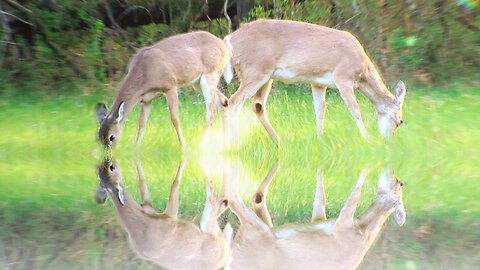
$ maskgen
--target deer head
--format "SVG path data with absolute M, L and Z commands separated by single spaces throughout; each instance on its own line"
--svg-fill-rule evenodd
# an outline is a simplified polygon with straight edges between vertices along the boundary
M 394 210 L 394 219 L 397 224 L 401 226 L 405 223 L 406 214 L 402 198 L 403 183 L 394 176 L 390 169 L 386 169 L 381 172 L 379 179 L 377 193 L 377 199 L 386 205 L 391 206 Z
M 98 168 L 98 174 L 100 178 L 100 182 L 98 186 L 95 194 L 95 198 L 97 203 L 102 204 L 106 201 L 107 193 L 109 193 L 119 201 L 121 205 L 125 205 L 125 193 L 122 179 L 120 170 L 116 163 L 114 159 L 110 159 L 104 161 Z
M 406 93 L 406 89 L 405 84 L 401 81 L 399 81 L 394 89 L 394 98 L 393 103 L 384 110 L 383 111 L 379 111 L 378 116 L 378 122 L 379 130 L 381 134 L 385 139 L 389 139 L 398 127 L 403 124 L 402 115 L 402 110 L 405 97 Z
M 100 126 L 98 136 L 98 140 L 105 146 L 111 148 L 115 146 L 120 136 L 122 127 L 121 123 L 125 118 L 125 102 L 121 102 L 120 105 L 109 114 L 107 114 L 107 109 L 104 103 L 98 103 L 95 110 L 97 117 L 98 122 L 99 120 Z

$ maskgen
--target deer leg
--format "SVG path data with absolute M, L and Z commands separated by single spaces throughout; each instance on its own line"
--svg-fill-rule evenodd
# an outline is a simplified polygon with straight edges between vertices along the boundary
M 353 81 L 346 79 L 339 79 L 335 78 L 335 83 L 339 90 L 341 96 L 353 117 L 360 132 L 362 137 L 367 140 L 368 135 L 364 124 L 362 120 L 360 109 L 359 105 L 355 97 L 353 86 Z
M 215 215 L 218 217 L 226 210 L 228 202 L 229 190 L 228 184 L 229 184 L 226 179 L 226 177 L 224 177 L 224 180 L 222 184 L 221 195 L 220 193 L 219 199 L 216 199 L 216 205 L 214 205 L 216 210 Z M 207 198 L 210 193 L 209 189 L 211 184 L 211 179 L 208 166 L 204 159 L 202 159 L 200 163 L 204 175 L 207 180 Z M 224 171 L 224 175 L 225 175 L 225 169 Z
M 221 232 L 217 219 L 219 215 L 218 214 L 216 203 L 216 197 L 215 197 L 213 184 L 210 177 L 207 175 L 205 175 L 207 180 L 206 191 L 206 198 L 205 207 L 202 213 L 200 224 L 200 229 L 204 232 Z
M 230 135 L 229 134 L 230 129 L 228 109 L 229 101 L 227 97 L 219 90 L 216 91 L 217 106 L 217 110 L 219 110 L 221 114 L 222 122 L 223 126 L 224 144 L 226 146 L 230 144 L 229 140 Z
M 262 124 L 275 144 L 279 146 L 280 140 L 274 129 L 269 121 L 268 116 L 266 110 L 266 102 L 272 86 L 273 80 L 269 79 L 254 95 L 252 104 L 252 108 L 255 114 Z
M 150 213 L 154 213 L 156 212 L 152 205 L 151 199 L 147 184 L 146 183 L 146 179 L 140 160 L 136 160 L 136 168 L 139 182 L 138 183 L 140 192 L 141 206 L 144 210 L 145 211 Z
M 176 88 L 165 92 L 165 96 L 167 100 L 169 108 L 171 120 L 174 127 L 175 128 L 178 139 L 182 147 L 186 147 L 186 143 L 182 132 L 180 127 L 179 112 L 179 102 L 177 90 Z
M 269 226 L 265 223 L 250 209 L 246 206 L 240 196 L 238 189 L 238 184 L 239 164 L 234 164 L 232 165 L 228 164 L 228 180 L 230 183 L 231 192 L 228 198 L 228 206 L 231 210 L 238 218 L 241 224 L 239 230 L 243 230 L 247 231 L 252 230 L 255 232 L 263 232 L 267 237 L 273 238 L 271 231 Z M 243 234 L 240 235 L 244 236 Z
M 318 137 L 321 137 L 323 133 L 323 122 L 326 109 L 325 97 L 326 95 L 326 88 L 325 86 L 321 86 L 311 85 L 313 98 L 315 112 L 316 116 L 317 132 Z
M 191 85 L 193 87 L 195 91 L 200 92 L 202 92 L 201 83 L 200 85 L 200 80 L 199 80 L 195 82 Z
M 273 227 L 271 216 L 268 210 L 266 202 L 268 187 L 278 171 L 279 167 L 278 160 L 271 168 L 267 175 L 260 185 L 252 198 L 253 207 L 256 214 L 262 221 L 270 227 Z
M 177 218 L 178 216 L 179 202 L 179 189 L 180 183 L 183 173 L 185 166 L 185 159 L 182 158 L 178 167 L 177 170 L 174 180 L 171 186 L 170 191 L 169 197 L 165 211 L 165 213 L 169 216 L 173 218 Z
M 351 193 L 345 204 L 341 210 L 339 215 L 335 223 L 335 228 L 341 227 L 345 227 L 350 228 L 354 225 L 354 214 L 360 198 L 362 187 L 364 183 L 368 173 L 368 169 L 366 168 L 362 170 L 362 171 L 358 179 L 355 187 Z
M 221 191 L 220 195 L 220 199 L 217 205 L 218 209 L 218 216 L 219 216 L 225 211 L 228 206 L 228 203 L 230 195 L 230 169 L 227 165 L 231 161 L 227 160 L 224 160 L 223 169 L 223 179 Z
M 241 80 L 240 86 L 238 90 L 230 97 L 229 102 L 229 106 L 230 116 L 229 116 L 231 132 L 231 140 L 237 140 L 238 145 L 238 118 L 241 108 L 247 99 L 257 92 L 269 79 L 269 77 L 265 77 L 257 80 Z
M 221 74 L 212 73 L 202 76 L 200 80 L 200 84 L 205 99 L 207 115 L 207 126 L 206 130 L 204 134 L 204 139 L 206 139 L 209 131 L 214 121 L 214 116 L 217 108 L 221 113 L 224 128 L 223 129 L 225 138 L 225 142 L 227 143 L 228 127 L 228 121 L 227 112 L 228 100 L 218 89 L 218 83 L 220 79 Z
M 374 241 L 376 237 L 380 232 L 383 225 L 393 210 L 391 209 L 386 209 L 378 206 L 378 202 L 374 202 L 366 211 L 359 216 L 358 221 L 359 228 L 361 229 L 362 234 L 367 241 L 369 245 Z
M 216 96 L 217 86 L 220 76 L 216 74 L 209 74 L 201 76 L 200 80 L 200 84 L 205 101 L 206 109 L 207 131 L 212 125 L 214 120 L 216 105 Z
M 142 107 L 139 120 L 139 124 L 136 142 L 136 147 L 140 146 L 141 142 L 142 142 L 146 125 L 151 109 L 151 101 L 145 101 L 143 102 L 142 103 Z
M 311 221 L 312 223 L 320 221 L 326 221 L 327 219 L 325 206 L 326 208 L 326 198 L 323 185 L 323 174 L 321 170 L 317 170 L 317 181 L 315 197 L 313 207 Z

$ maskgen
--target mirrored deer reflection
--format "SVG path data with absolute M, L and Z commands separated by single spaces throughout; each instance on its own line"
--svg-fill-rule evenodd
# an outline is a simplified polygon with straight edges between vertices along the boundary
M 216 219 L 223 209 L 217 202 L 211 181 L 207 178 L 206 202 L 199 226 L 178 218 L 179 198 L 179 187 L 185 165 L 184 160 L 180 162 L 175 178 L 171 186 L 170 195 L 166 209 L 162 214 L 153 208 L 145 178 L 140 162 L 136 162 L 141 200 L 141 205 L 133 199 L 125 188 L 120 169 L 114 159 L 102 162 L 98 169 L 100 180 L 96 195 L 97 202 L 101 203 L 105 202 L 108 193 L 111 197 L 122 226 L 128 234 L 128 240 L 132 249 L 143 259 L 148 260 L 168 269 L 220 269 L 225 265 L 230 257 L 230 250 Z
M 273 167 L 252 198 L 254 211 L 250 209 L 243 203 L 238 191 L 238 174 L 239 166 L 234 164 L 230 169 L 230 188 L 228 206 L 240 220 L 240 225 L 232 245 L 232 257 L 230 265 L 232 269 L 355 269 L 359 266 L 390 214 L 394 213 L 395 221 L 401 226 L 405 221 L 406 215 L 402 199 L 402 183 L 387 169 L 382 172 L 379 177 L 376 198 L 367 210 L 356 218 L 354 214 L 360 198 L 361 190 L 367 176 L 367 169 L 363 170 L 359 177 L 355 186 L 337 218 L 327 220 L 325 210 L 325 198 L 323 186 L 323 175 L 319 172 L 317 176 L 317 184 L 312 215 L 311 224 L 293 224 L 277 227 L 273 226 L 266 204 L 266 196 L 268 187 L 275 175 L 278 165 Z

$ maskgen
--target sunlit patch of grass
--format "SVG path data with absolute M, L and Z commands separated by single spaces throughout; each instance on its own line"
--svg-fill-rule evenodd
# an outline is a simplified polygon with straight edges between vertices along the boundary
M 317 169 L 324 171 L 331 214 L 337 213 L 362 168 L 368 164 L 372 169 L 362 208 L 366 206 L 374 194 L 377 174 L 385 165 L 393 168 L 398 177 L 406 181 L 405 200 L 409 214 L 415 215 L 480 217 L 480 211 L 474 199 L 480 190 L 475 180 L 480 178 L 475 159 L 479 156 L 480 132 L 478 125 L 478 107 L 480 96 L 475 90 L 466 87 L 447 90 L 409 92 L 404 110 L 405 126 L 400 128 L 391 142 L 386 143 L 378 135 L 373 107 L 363 96 L 359 96 L 363 117 L 372 138 L 368 141 L 361 139 L 353 120 L 336 90 L 329 90 L 327 96 L 327 110 L 324 136 L 317 139 L 311 93 L 308 87 L 276 84 L 268 102 L 267 112 L 283 143 L 277 149 L 247 104 L 242 110 L 240 126 L 242 141 L 239 149 L 222 149 L 222 125 L 217 116 L 210 141 L 202 145 L 201 139 L 205 128 L 205 111 L 201 95 L 185 92 L 180 93 L 181 124 L 189 147 L 182 152 L 170 120 L 166 103 L 162 98 L 155 100 L 141 149 L 134 149 L 139 107 L 127 119 L 119 147 L 114 152 L 124 169 L 125 181 L 138 199 L 133 161 L 138 158 L 142 160 L 153 195 L 162 199 L 154 201 L 157 206 L 164 208 L 170 185 L 182 155 L 188 160 L 182 187 L 185 195 L 182 206 L 184 210 L 193 205 L 199 211 L 204 199 L 205 181 L 200 160 L 210 164 L 217 189 L 220 189 L 222 160 L 225 155 L 241 161 L 251 180 L 246 184 L 244 194 L 254 190 L 277 159 L 281 167 L 271 187 L 270 202 L 278 220 L 292 220 L 298 217 L 308 217 L 314 192 Z M 97 215 L 105 212 L 93 203 L 92 194 L 97 183 L 96 166 L 102 160 L 103 151 L 95 141 L 98 126 L 93 114 L 93 107 L 97 101 L 112 101 L 114 92 L 86 95 L 42 97 L 28 96 L 3 98 L 0 108 L 0 159 L 0 189 L 2 212 L 15 220 L 15 216 L 35 212 L 51 215 L 56 210 L 67 212 L 77 209 Z
M 452 231 L 465 238 L 477 239 L 479 211 L 478 202 L 480 171 L 477 164 L 480 142 L 479 114 L 480 94 L 472 87 L 456 86 L 451 89 L 430 89 L 409 92 L 404 110 L 405 126 L 400 128 L 393 140 L 387 143 L 378 135 L 375 114 L 371 103 L 362 96 L 358 96 L 364 121 L 371 136 L 369 142 L 362 139 L 346 107 L 336 91 L 328 90 L 324 137 L 317 139 L 311 93 L 308 87 L 276 84 L 266 107 L 270 120 L 282 141 L 280 147 L 275 147 L 248 104 L 243 108 L 240 119 L 241 143 L 239 148 L 222 149 L 222 125 L 218 116 L 209 139 L 202 142 L 205 125 L 205 108 L 202 97 L 198 93 L 180 92 L 181 124 L 188 146 L 182 151 L 170 120 L 166 103 L 163 98 L 155 99 L 142 147 L 134 148 L 139 110 L 137 107 L 127 119 L 119 147 L 113 153 L 120 165 L 127 191 L 140 202 L 135 161 L 141 160 L 154 206 L 160 210 L 165 208 L 173 180 L 182 157 L 187 162 L 180 186 L 180 217 L 189 221 L 200 214 L 204 206 L 207 180 L 205 170 L 219 193 L 222 186 L 225 160 L 240 161 L 239 192 L 247 203 L 272 166 L 278 161 L 280 168 L 270 187 L 267 202 L 275 225 L 291 222 L 309 222 L 316 185 L 317 171 L 323 172 L 328 217 L 336 217 L 363 168 L 369 166 L 370 172 L 364 187 L 358 213 L 366 209 L 375 196 L 378 173 L 389 166 L 404 183 L 404 200 L 407 212 L 407 222 L 397 235 L 402 241 L 393 245 L 408 259 L 393 263 L 394 269 L 415 265 L 421 268 L 427 260 L 415 250 L 427 253 L 423 245 L 444 245 L 445 241 L 417 239 L 418 226 L 448 222 L 449 226 L 437 235 L 450 235 Z M 0 254 L 3 247 L 26 247 L 36 252 L 35 261 L 46 268 L 71 260 L 82 265 L 103 265 L 101 260 L 125 257 L 127 247 L 119 225 L 111 200 L 101 206 L 95 203 L 93 195 L 98 183 L 97 167 L 104 157 L 103 149 L 95 140 L 98 127 L 92 110 L 97 101 L 112 102 L 115 92 L 102 92 L 89 95 L 75 94 L 67 96 L 6 96 L 0 100 L 0 214 Z M 75 254 L 75 258 L 65 258 L 64 254 Z M 103 248 L 108 247 L 107 257 Z

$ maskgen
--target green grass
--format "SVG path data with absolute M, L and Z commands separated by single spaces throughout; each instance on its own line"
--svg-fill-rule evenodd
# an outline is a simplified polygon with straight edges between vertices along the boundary
M 407 232 L 414 233 L 414 225 L 431 219 L 440 222 L 447 220 L 454 230 L 466 230 L 465 239 L 477 228 L 480 211 L 478 200 L 480 172 L 477 161 L 480 154 L 480 93 L 476 87 L 459 85 L 448 89 L 417 89 L 409 91 L 404 110 L 404 119 L 408 124 L 401 128 L 391 142 L 385 143 L 378 134 L 376 127 L 376 117 L 370 103 L 359 95 L 363 117 L 372 138 L 369 142 L 361 139 L 353 120 L 336 91 L 329 91 L 327 97 L 327 110 L 324 137 L 317 140 L 311 93 L 307 86 L 288 86 L 276 83 L 267 108 L 271 121 L 282 141 L 280 149 L 275 147 L 249 108 L 249 104 L 243 109 L 241 118 L 242 144 L 238 151 L 217 149 L 216 141 L 205 147 L 198 147 L 205 125 L 203 100 L 198 94 L 187 91 L 180 93 L 181 125 L 189 146 L 185 152 L 187 164 L 181 186 L 181 216 L 191 220 L 200 213 L 204 202 L 205 179 L 200 164 L 201 160 L 209 164 L 217 191 L 222 187 L 222 159 L 240 160 L 243 168 L 240 181 L 240 192 L 247 201 L 272 165 L 278 160 L 281 168 L 270 188 L 268 204 L 276 225 L 288 222 L 308 222 L 315 188 L 317 170 L 324 171 L 328 216 L 335 217 L 353 186 L 362 168 L 369 166 L 371 170 L 363 193 L 359 211 L 364 210 L 374 198 L 378 173 L 386 166 L 393 168 L 397 176 L 405 182 L 404 197 L 407 213 Z M 97 101 L 112 101 L 116 91 L 100 92 L 90 94 L 39 96 L 28 94 L 20 96 L 3 94 L 0 103 L 0 229 L 0 239 L 4 242 L 19 238 L 24 246 L 38 245 L 39 252 L 34 257 L 40 265 L 66 259 L 51 258 L 62 250 L 60 243 L 70 243 L 75 232 L 82 232 L 83 244 L 74 242 L 84 249 L 82 256 L 86 264 L 100 263 L 99 256 L 103 251 L 91 243 L 98 240 L 105 245 L 107 230 L 118 230 L 112 205 L 97 206 L 92 197 L 98 181 L 95 168 L 104 155 L 96 140 L 97 124 L 93 114 L 93 108 Z M 182 154 L 169 118 L 165 99 L 157 99 L 154 104 L 142 147 L 138 150 L 133 147 L 137 128 L 138 108 L 128 117 L 116 156 L 120 163 L 128 190 L 138 199 L 134 161 L 138 157 L 142 162 L 155 206 L 161 208 L 165 207 L 169 189 Z M 214 134 L 220 134 L 221 122 L 217 118 Z M 394 269 L 404 269 L 405 265 L 401 264 Z M 472 229 L 465 229 L 472 224 Z

